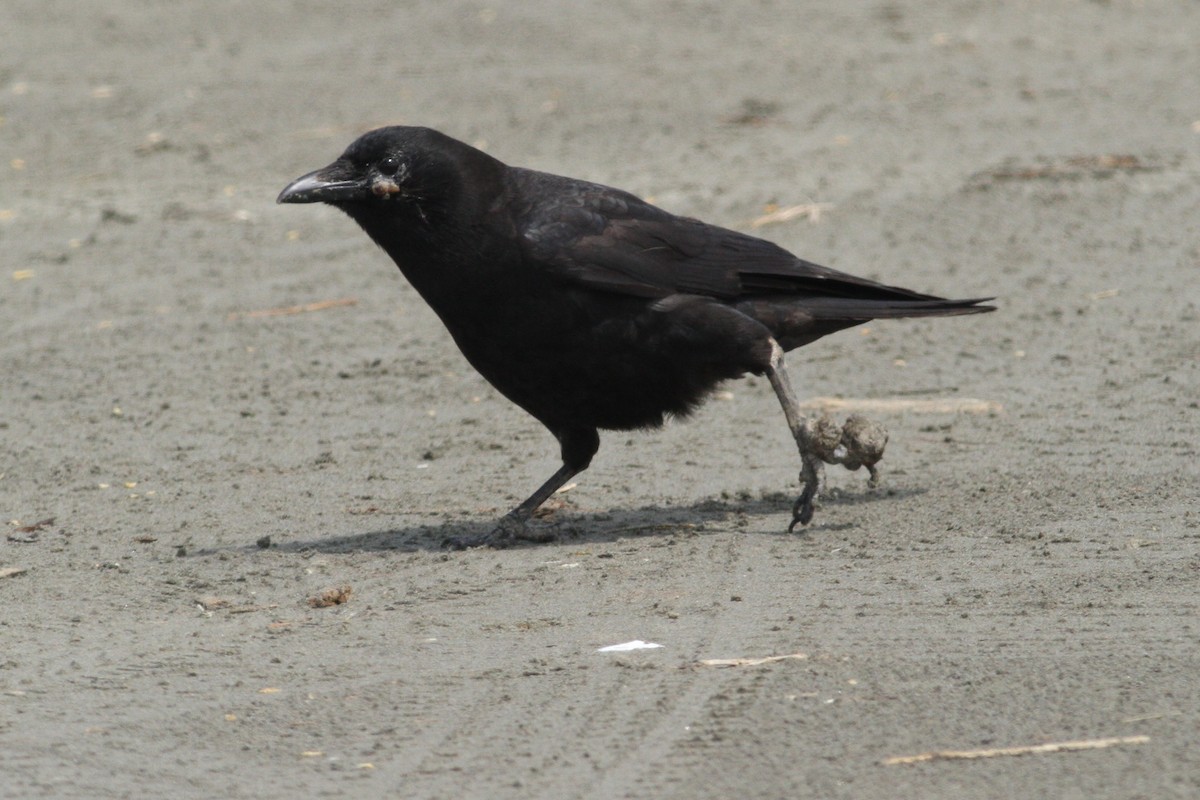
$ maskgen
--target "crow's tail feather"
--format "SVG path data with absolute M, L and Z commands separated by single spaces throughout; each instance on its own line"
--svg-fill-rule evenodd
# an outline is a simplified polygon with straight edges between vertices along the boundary
M 995 310 L 995 306 L 981 305 L 995 298 L 955 299 L 934 298 L 918 300 L 900 299 L 872 299 L 837 297 L 816 297 L 805 299 L 801 305 L 815 320 L 822 321 L 842 320 L 847 321 L 867 321 L 875 319 L 943 316 L 950 316 L 990 312 Z
M 877 319 L 968 315 L 995 311 L 995 306 L 981 305 L 994 298 L 960 299 L 956 300 L 925 296 L 915 297 L 873 297 L 806 296 L 786 298 L 770 297 L 749 299 L 736 304 L 737 310 L 766 326 L 786 352 L 837 331 Z

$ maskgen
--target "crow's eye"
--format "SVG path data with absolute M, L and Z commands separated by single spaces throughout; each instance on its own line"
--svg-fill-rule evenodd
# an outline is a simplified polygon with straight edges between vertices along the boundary
M 395 157 L 389 156 L 380 161 L 377 168 L 380 174 L 386 176 L 394 176 L 400 168 L 400 161 Z

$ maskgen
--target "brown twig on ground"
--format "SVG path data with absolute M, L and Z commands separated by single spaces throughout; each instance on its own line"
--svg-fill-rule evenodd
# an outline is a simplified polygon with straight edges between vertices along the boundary
M 797 218 L 806 218 L 814 223 L 819 222 L 822 211 L 832 207 L 831 203 L 806 203 L 774 209 L 765 214 L 750 221 L 750 227 L 756 229 L 767 225 L 787 222 Z
M 284 307 L 262 309 L 245 312 L 233 312 L 229 313 L 229 319 L 270 317 L 304 313 L 344 306 L 357 305 L 357 298 L 342 298 Z
M 1010 160 L 999 166 L 977 174 L 971 181 L 978 185 L 985 185 L 992 182 L 1001 181 L 1056 180 L 1087 178 L 1104 178 L 1119 173 L 1128 173 L 1161 170 L 1164 164 L 1154 160 L 1143 159 L 1133 154 L 1103 154 L 1079 156 L 1059 159 L 1042 159 L 1032 163 Z
M 996 757 L 1069 752 L 1105 748 L 1128 744 L 1141 744 L 1150 741 L 1149 735 L 1132 736 L 1058 742 L 1036 745 L 956 751 L 952 750 L 928 752 L 911 756 L 904 756 L 885 758 L 881 763 L 885 765 L 900 765 L 920 763 L 937 760 L 965 760 Z
M 818 410 L 827 412 L 848 410 L 852 411 L 886 413 L 912 412 L 917 413 L 967 413 L 978 414 L 1003 412 L 1003 406 L 999 403 L 973 398 L 851 398 L 816 397 L 800 404 L 802 408 L 808 410 Z
M 722 667 L 755 666 L 786 660 L 806 660 L 809 656 L 804 653 L 796 653 L 792 654 L 753 658 L 707 659 L 697 662 L 701 666 Z

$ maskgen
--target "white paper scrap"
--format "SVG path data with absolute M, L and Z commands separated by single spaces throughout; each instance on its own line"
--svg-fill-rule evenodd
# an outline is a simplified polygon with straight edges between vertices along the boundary
M 639 640 L 634 640 L 629 642 L 599 648 L 597 652 L 621 652 L 645 649 L 663 648 L 663 645 Z

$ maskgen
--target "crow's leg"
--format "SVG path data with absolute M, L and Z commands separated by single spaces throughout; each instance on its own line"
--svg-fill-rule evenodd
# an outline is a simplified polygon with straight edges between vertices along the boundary
M 819 493 L 823 477 L 823 466 L 814 446 L 815 424 L 800 412 L 799 405 L 786 371 L 783 349 L 772 338 L 770 362 L 766 372 L 783 410 L 788 424 L 799 450 L 802 462 L 802 467 L 799 477 L 802 484 L 802 490 L 793 507 L 793 518 L 788 529 L 790 533 L 798 523 L 804 525 L 809 523 L 814 513 L 813 502 Z
M 527 531 L 527 523 L 537 509 L 571 478 L 586 469 L 599 446 L 598 430 L 593 429 L 572 429 L 556 432 L 562 448 L 563 465 L 528 498 L 500 519 L 495 528 L 486 534 L 475 537 L 456 537 L 447 540 L 446 545 L 456 550 L 485 545 L 500 548 L 506 547 L 517 539 L 540 542 L 552 541 L 555 537 L 554 533 L 532 532 Z
M 875 465 L 882 457 L 889 435 L 884 426 L 854 414 L 840 427 L 826 415 L 812 421 L 802 415 L 786 372 L 783 349 L 773 339 L 767 374 L 782 406 L 802 459 L 801 481 L 802 491 L 793 508 L 793 518 L 787 530 L 792 531 L 797 523 L 805 525 L 812 520 L 814 501 L 823 489 L 823 463 L 840 464 L 851 470 L 866 467 L 870 475 L 868 486 L 875 489 L 879 482 L 879 474 Z

